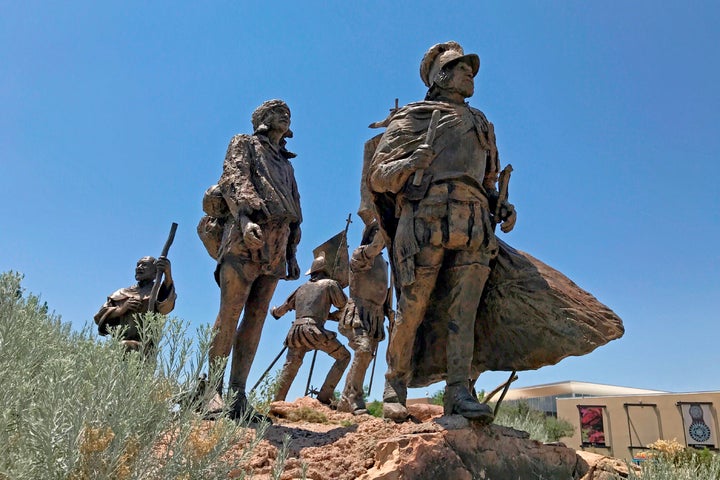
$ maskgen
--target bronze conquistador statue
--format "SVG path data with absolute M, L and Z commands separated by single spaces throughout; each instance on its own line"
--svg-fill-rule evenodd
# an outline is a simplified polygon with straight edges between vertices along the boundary
M 164 257 L 156 258 L 147 255 L 138 260 L 135 270 L 135 278 L 138 284 L 118 290 L 111 294 L 94 317 L 100 335 L 108 335 L 109 328 L 116 327 L 125 328 L 122 341 L 127 350 L 140 350 L 142 345 L 140 315 L 151 310 L 149 303 L 150 295 L 154 285 L 154 280 L 158 269 L 163 272 L 163 279 L 158 292 L 158 296 L 152 311 L 164 314 L 170 313 L 175 306 L 176 294 L 172 277 L 170 261 Z
M 424 319 L 429 302 L 434 302 L 442 313 L 431 321 L 447 323 L 447 344 L 434 347 L 447 349 L 445 412 L 485 421 L 493 419 L 490 409 L 470 393 L 471 363 L 473 358 L 475 317 L 489 271 L 489 263 L 497 254 L 498 248 L 493 229 L 495 223 L 503 222 L 501 228 L 507 233 L 514 225 L 516 217 L 513 206 L 504 201 L 496 211 L 498 195 L 496 186 L 499 162 L 493 127 L 482 112 L 469 106 L 464 100 L 474 94 L 474 78 L 479 69 L 480 58 L 474 54 L 465 55 L 460 45 L 454 41 L 433 46 L 424 56 L 420 69 L 421 78 L 429 89 L 424 101 L 410 104 L 395 112 L 374 154 L 369 174 L 369 182 L 382 230 L 389 246 L 394 276 L 399 293 L 397 318 L 389 338 L 384 406 L 384 416 L 399 422 L 407 418 L 406 400 L 407 386 L 411 373 L 416 332 Z M 439 120 L 433 144 L 424 144 L 432 114 L 439 110 Z
M 355 352 L 346 380 L 345 386 L 338 404 L 338 410 L 353 413 L 366 413 L 363 387 L 366 371 L 377 350 L 378 343 L 385 338 L 384 327 L 384 318 L 393 316 L 388 297 L 388 265 L 381 253 L 385 245 L 382 236 L 379 232 L 377 222 L 366 227 L 359 247 L 354 250 L 350 260 L 350 298 L 341 316 L 338 330 L 349 339 L 349 345 Z
M 316 398 L 322 403 L 330 405 L 334 395 L 334 390 L 350 360 L 350 353 L 337 339 L 335 333 L 324 328 L 325 322 L 330 316 L 330 307 L 344 308 L 347 298 L 338 282 L 329 277 L 324 256 L 318 256 L 314 261 L 308 273 L 312 278 L 293 292 L 283 304 L 271 310 L 272 315 L 277 319 L 292 309 L 296 311 L 296 317 L 287 336 L 285 343 L 288 348 L 286 360 L 278 379 L 278 390 L 275 396 L 275 401 L 285 400 L 289 389 L 302 363 L 306 353 L 313 350 L 320 350 L 326 352 L 335 360 Z
M 221 290 L 220 308 L 214 325 L 215 335 L 209 353 L 211 371 L 218 368 L 216 361 L 232 354 L 229 386 L 236 394 L 236 400 L 230 412 L 233 418 L 241 417 L 248 408 L 246 397 L 246 381 L 256 353 L 270 302 L 279 279 L 299 279 L 296 251 L 300 238 L 300 225 L 302 218 L 299 195 L 290 159 L 296 156 L 285 148 L 285 139 L 292 136 L 290 129 L 290 110 L 282 100 L 269 100 L 252 113 L 253 134 L 233 136 L 227 151 L 218 188 L 229 212 L 218 224 L 223 226 L 217 252 L 210 252 L 217 260 L 216 278 Z M 220 404 L 218 395 L 213 403 Z M 241 311 L 243 317 L 238 326 Z

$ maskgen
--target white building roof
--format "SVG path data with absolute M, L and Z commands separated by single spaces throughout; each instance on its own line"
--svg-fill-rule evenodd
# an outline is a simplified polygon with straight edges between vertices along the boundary
M 655 394 L 670 393 L 665 391 L 644 389 L 586 382 L 576 381 L 565 381 L 526 387 L 514 388 L 509 389 L 504 400 L 515 400 L 562 395 L 605 396 L 618 396 L 648 394 Z

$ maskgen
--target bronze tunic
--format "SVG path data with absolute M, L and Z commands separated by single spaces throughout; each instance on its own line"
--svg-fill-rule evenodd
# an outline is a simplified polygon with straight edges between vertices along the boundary
M 477 252 L 476 259 L 485 266 L 497 253 L 497 246 L 490 221 L 488 191 L 494 192 L 499 163 L 493 127 L 482 112 L 465 104 L 457 105 L 441 102 L 424 101 L 408 105 L 395 114 L 380 142 L 373 158 L 369 179 L 371 189 L 375 195 L 375 203 L 379 213 L 381 226 L 385 232 L 394 231 L 391 244 L 393 261 L 398 286 L 413 284 L 415 278 L 414 255 L 425 245 Z M 433 147 L 437 155 L 422 177 L 422 185 L 418 187 L 411 186 L 413 170 L 407 170 L 405 161 L 422 142 L 433 110 L 439 110 L 441 114 Z
M 341 333 L 350 339 L 362 335 L 366 335 L 377 341 L 382 341 L 385 337 L 384 327 L 385 305 L 388 293 L 388 265 L 381 253 L 372 258 L 367 258 L 365 254 L 366 246 L 360 246 L 353 253 L 350 263 L 350 298 L 343 312 L 338 328 Z
M 218 264 L 228 260 L 236 269 L 242 269 L 243 264 L 250 262 L 261 264 L 261 273 L 279 278 L 286 278 L 286 262 L 289 252 L 294 255 L 300 239 L 300 225 L 302 218 L 300 199 L 293 168 L 288 159 L 295 156 L 282 147 L 274 147 L 265 136 L 240 134 L 233 137 L 228 148 L 221 177 L 218 184 L 231 214 L 225 226 L 219 250 Z M 246 248 L 238 219 L 243 216 L 261 226 L 265 243 L 260 249 L 254 250 Z
M 346 305 L 347 298 L 337 281 L 330 279 L 321 279 L 314 281 L 310 281 L 300 286 L 288 299 L 285 304 L 288 308 L 296 310 L 296 318 L 286 338 L 286 345 L 291 348 L 317 349 L 320 344 L 324 344 L 336 338 L 336 333 L 325 329 L 324 325 L 332 305 L 340 309 Z
M 121 317 L 112 318 L 105 323 L 105 330 L 98 332 L 102 335 L 108 335 L 107 327 L 128 327 L 123 336 L 123 340 L 131 340 L 140 341 L 139 324 L 138 315 L 149 311 L 149 299 L 152 288 L 152 283 L 142 288 L 136 285 L 118 290 L 111 294 L 103 305 L 94 317 L 95 323 L 99 325 L 106 316 L 115 309 L 119 308 L 132 298 L 138 299 L 143 303 L 139 312 L 129 312 Z M 174 287 L 174 283 L 168 290 L 163 283 L 160 288 L 158 295 L 158 299 L 155 305 L 155 311 L 162 314 L 169 314 L 174 308 L 177 296 Z

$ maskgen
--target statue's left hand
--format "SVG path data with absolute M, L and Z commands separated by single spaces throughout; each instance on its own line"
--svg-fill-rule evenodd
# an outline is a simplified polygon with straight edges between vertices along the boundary
M 171 271 L 171 263 L 170 261 L 167 257 L 161 256 L 156 260 L 155 264 L 156 268 L 161 271 L 166 275 L 170 273 Z
M 507 233 L 513 230 L 517 217 L 516 211 L 513 205 L 505 201 L 501 204 L 500 214 L 502 221 L 500 227 L 502 232 Z
M 260 249 L 264 244 L 264 236 L 261 227 L 257 224 L 253 222 L 247 221 L 243 227 L 243 240 L 245 244 L 249 249 L 254 250 Z
M 300 276 L 300 269 L 295 256 L 293 256 L 287 259 L 287 280 L 297 280 Z
M 164 276 L 163 283 L 169 286 L 172 282 L 171 262 L 166 256 L 161 256 L 156 260 L 155 265 L 158 270 L 159 271 L 163 272 Z

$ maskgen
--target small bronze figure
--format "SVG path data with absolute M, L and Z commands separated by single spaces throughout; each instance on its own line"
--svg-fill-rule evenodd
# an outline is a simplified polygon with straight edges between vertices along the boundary
M 296 317 L 285 341 L 288 351 L 286 360 L 278 379 L 278 390 L 275 396 L 276 401 L 285 400 L 289 389 L 302 363 L 306 353 L 313 350 L 319 350 L 327 353 L 335 360 L 317 396 L 318 401 L 330 405 L 334 397 L 334 391 L 342 376 L 350 360 L 350 353 L 337 339 L 335 333 L 324 328 L 326 319 L 337 320 L 338 311 L 330 313 L 331 306 L 341 309 L 346 305 L 347 299 L 338 281 L 331 279 L 325 256 L 321 254 L 313 261 L 311 269 L 307 273 L 311 279 L 294 291 L 282 305 L 272 308 L 271 313 L 277 320 L 290 310 L 296 310 Z
M 432 321 L 447 322 L 447 344 L 434 347 L 446 349 L 447 361 L 444 413 L 491 422 L 493 413 L 471 393 L 471 363 L 473 357 L 476 313 L 490 268 L 490 261 L 497 255 L 498 246 L 494 233 L 494 224 L 501 224 L 502 231 L 507 232 L 514 227 L 516 216 L 513 206 L 505 201 L 498 205 L 497 177 L 500 169 L 493 127 L 482 112 L 469 106 L 464 100 L 474 94 L 474 78 L 481 62 L 476 54 L 466 54 L 455 41 L 432 46 L 421 61 L 420 74 L 428 89 L 425 100 L 405 106 L 394 113 L 373 157 L 369 175 L 369 183 L 382 229 L 391 250 L 393 273 L 399 290 L 397 319 L 390 334 L 387 356 L 388 366 L 384 396 L 384 416 L 401 422 L 409 416 L 405 406 L 408 383 L 411 377 L 416 333 L 423 321 L 430 302 L 442 304 L 443 317 Z
M 392 320 L 393 315 L 388 286 L 388 265 L 381 253 L 385 245 L 376 222 L 365 227 L 360 246 L 355 249 L 350 260 L 350 298 L 340 318 L 338 330 L 349 339 L 349 345 L 354 351 L 353 359 L 346 379 L 345 386 L 337 407 L 339 411 L 357 414 L 366 413 L 363 385 L 367 370 L 377 351 L 378 343 L 385 338 L 384 321 L 385 316 Z
M 300 277 L 295 253 L 300 239 L 300 225 L 302 218 L 299 195 L 290 159 L 296 156 L 286 149 L 286 138 L 292 137 L 290 126 L 290 109 L 281 99 L 263 102 L 252 114 L 253 135 L 242 134 L 234 136 L 229 145 L 218 185 L 208 190 L 204 204 L 210 216 L 201 220 L 198 231 L 211 256 L 217 260 L 215 277 L 221 291 L 220 308 L 214 326 L 215 333 L 209 355 L 211 378 L 218 378 L 218 360 L 232 354 L 229 382 L 229 387 L 235 394 L 235 401 L 229 413 L 234 418 L 241 418 L 248 408 L 246 396 L 246 381 L 258 347 L 271 298 L 280 279 L 294 280 Z M 211 403 L 210 410 L 216 410 L 221 406 L 222 382 L 217 395 Z M 244 316 L 238 325 L 241 312 Z
M 138 284 L 118 290 L 110 295 L 107 300 L 94 317 L 100 335 L 108 335 L 111 328 L 123 328 L 122 341 L 127 351 L 140 351 L 142 347 L 142 340 L 141 335 L 142 327 L 140 315 L 149 311 L 167 314 L 171 312 L 175 306 L 176 296 L 171 270 L 171 262 L 165 257 L 161 256 L 157 260 L 153 257 L 147 256 L 139 259 L 135 269 L 135 278 Z M 150 305 L 150 299 L 158 270 L 163 276 L 154 305 Z

